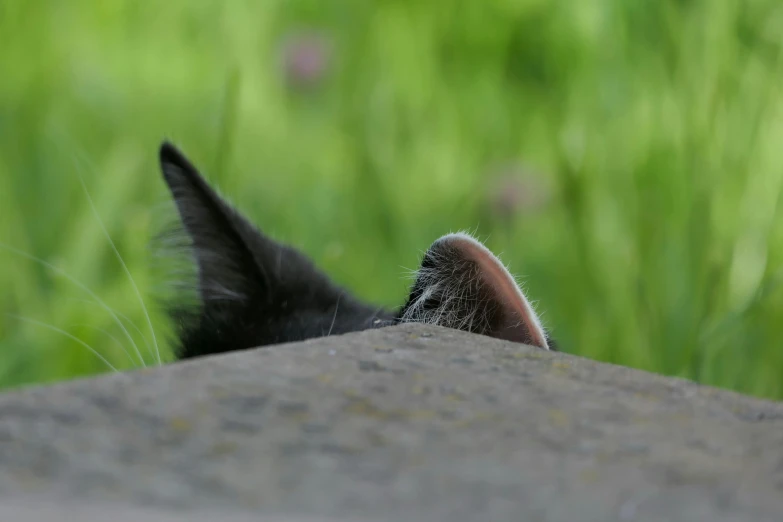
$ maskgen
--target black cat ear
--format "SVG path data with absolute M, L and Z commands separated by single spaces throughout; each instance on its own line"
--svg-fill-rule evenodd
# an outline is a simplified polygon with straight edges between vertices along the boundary
M 173 196 L 196 263 L 200 302 L 197 310 L 177 304 L 171 308 L 170 315 L 180 327 L 178 357 L 185 358 L 354 331 L 391 323 L 394 315 L 382 309 L 363 303 L 332 282 L 327 275 L 319 271 L 305 254 L 266 236 L 221 198 L 208 184 L 193 165 L 172 144 L 164 143 L 160 149 L 160 163 L 164 178 Z
M 268 288 L 269 279 L 253 248 L 255 244 L 265 240 L 252 225 L 220 198 L 199 173 L 195 166 L 172 144 L 165 142 L 160 147 L 159 155 L 161 170 L 178 209 L 181 221 L 190 239 L 199 274 L 199 292 L 202 300 L 211 302 L 216 300 L 239 301 L 248 298 L 247 291 Z
M 447 235 L 434 242 L 424 256 L 408 301 L 400 313 L 400 322 L 419 322 L 439 325 L 549 349 L 548 338 L 533 308 L 513 278 L 497 257 L 490 252 L 483 244 L 467 234 L 460 233 Z

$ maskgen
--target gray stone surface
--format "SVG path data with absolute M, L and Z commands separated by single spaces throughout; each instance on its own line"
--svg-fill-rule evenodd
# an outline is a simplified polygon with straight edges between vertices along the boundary
M 260 515 L 283 517 L 269 520 L 462 521 L 781 521 L 783 513 L 783 405 L 624 368 L 440 328 L 410 325 L 224 355 L 159 368 L 10 392 L 0 396 L 0 520 L 168 520 L 261 520 Z M 94 504 L 113 516 L 75 515 Z

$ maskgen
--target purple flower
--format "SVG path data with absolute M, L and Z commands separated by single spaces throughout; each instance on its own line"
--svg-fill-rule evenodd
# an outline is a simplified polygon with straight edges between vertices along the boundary
M 325 35 L 311 31 L 294 33 L 287 37 L 283 45 L 282 58 L 283 72 L 287 85 L 296 88 L 311 88 L 319 85 L 328 72 L 331 61 L 331 46 L 329 40 Z
M 494 169 L 494 173 L 488 176 L 487 201 L 491 213 L 497 218 L 503 221 L 508 221 L 521 214 L 531 215 L 540 212 L 551 201 L 552 195 L 551 187 L 544 176 L 537 172 L 522 165 L 516 164 L 511 164 Z

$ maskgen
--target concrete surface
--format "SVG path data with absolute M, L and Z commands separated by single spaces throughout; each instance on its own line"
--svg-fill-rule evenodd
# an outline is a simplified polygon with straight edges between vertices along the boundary
M 269 520 L 274 522 L 347 521 L 711 521 L 783 521 L 783 405 L 663 377 L 442 328 L 408 325 L 190 361 L 152 369 L 0 394 L 0 520 L 142 520 L 146 521 Z

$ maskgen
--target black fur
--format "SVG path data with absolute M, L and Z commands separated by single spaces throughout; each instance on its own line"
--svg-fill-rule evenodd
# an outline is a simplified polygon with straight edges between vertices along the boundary
M 395 312 L 361 302 L 344 289 L 336 285 L 299 251 L 268 238 L 218 196 L 184 155 L 169 143 L 163 143 L 159 151 L 162 173 L 177 205 L 181 222 L 190 240 L 198 273 L 199 306 L 196 311 L 175 310 L 171 312 L 179 328 L 178 358 L 186 358 L 362 330 L 399 323 L 412 300 Z M 465 300 L 466 306 L 489 306 L 494 313 L 504 305 L 486 298 L 479 302 Z M 413 289 L 412 298 L 424 291 L 418 280 Z M 493 334 L 473 326 L 471 332 Z

